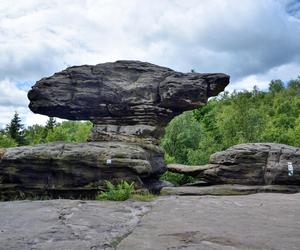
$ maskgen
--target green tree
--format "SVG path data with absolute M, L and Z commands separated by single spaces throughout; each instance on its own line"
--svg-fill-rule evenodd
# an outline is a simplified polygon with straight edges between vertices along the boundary
M 283 90 L 284 88 L 284 83 L 280 80 L 272 80 L 270 84 L 269 85 L 269 91 L 274 93 L 275 92 L 279 92 Z
M 201 134 L 200 126 L 194 117 L 192 112 L 186 112 L 181 115 L 173 119 L 168 126 L 165 131 L 165 135 L 163 139 L 161 144 L 167 155 L 167 159 L 170 163 L 174 161 L 179 163 L 186 164 L 188 163 L 188 154 L 189 150 L 196 149 L 199 143 Z
M 26 128 L 24 133 L 25 137 L 26 144 L 32 145 L 37 144 L 41 144 L 46 142 L 47 133 L 47 129 L 44 126 L 40 125 L 34 125 L 32 126 L 28 126 L 30 127 Z
M 17 146 L 17 142 L 9 136 L 6 134 L 2 132 L 0 132 L 0 149 L 1 147 L 6 148 L 11 147 L 15 147 Z
M 48 131 L 48 133 L 46 137 L 46 142 L 62 141 L 73 142 L 83 142 L 87 140 L 92 124 L 89 122 L 88 122 L 65 121 L 61 123 L 56 125 L 53 129 Z
M 288 82 L 288 88 L 294 89 L 298 89 L 299 92 L 300 88 L 300 77 L 299 75 L 297 79 L 293 79 Z
M 53 130 L 56 124 L 56 119 L 52 117 L 49 117 L 49 118 L 46 123 L 46 126 L 45 127 L 47 131 L 52 130 Z
M 18 113 L 16 111 L 10 123 L 10 124 L 7 125 L 6 130 L 9 136 L 17 142 L 18 146 L 24 145 L 24 126 L 22 123 Z

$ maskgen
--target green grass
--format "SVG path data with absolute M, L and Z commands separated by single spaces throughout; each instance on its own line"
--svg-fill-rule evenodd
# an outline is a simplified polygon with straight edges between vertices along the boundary
M 134 200 L 144 202 L 153 201 L 157 196 L 152 194 L 144 195 L 146 194 L 135 194 L 130 197 Z
M 153 201 L 156 197 L 157 199 L 157 195 L 155 195 L 151 193 L 147 190 L 137 190 L 139 191 L 134 191 L 136 192 L 132 195 L 131 199 L 138 201 L 146 202 L 151 201 Z

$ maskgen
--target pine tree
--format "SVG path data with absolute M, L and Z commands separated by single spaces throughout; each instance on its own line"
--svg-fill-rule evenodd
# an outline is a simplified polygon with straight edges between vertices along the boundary
M 52 117 L 49 117 L 48 121 L 47 122 L 45 127 L 47 131 L 51 130 L 52 131 L 56 124 L 56 119 Z
M 18 145 L 19 146 L 24 145 L 24 126 L 21 122 L 21 120 L 18 113 L 16 111 L 14 115 L 14 116 L 9 125 L 7 125 L 6 130 L 10 137 L 16 141 Z

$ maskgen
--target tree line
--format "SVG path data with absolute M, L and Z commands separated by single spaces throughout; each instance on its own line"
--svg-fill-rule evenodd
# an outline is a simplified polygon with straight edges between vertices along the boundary
M 22 122 L 18 113 L 16 112 L 13 117 L 9 124 L 7 124 L 5 129 L 0 130 L 0 147 L 11 147 L 29 145 L 39 144 L 57 141 L 76 142 L 83 142 L 87 140 L 89 132 L 92 126 L 91 122 L 64 121 L 61 123 L 56 122 L 55 118 L 50 117 L 47 122 L 45 126 L 41 125 L 36 125 L 30 126 L 26 128 Z

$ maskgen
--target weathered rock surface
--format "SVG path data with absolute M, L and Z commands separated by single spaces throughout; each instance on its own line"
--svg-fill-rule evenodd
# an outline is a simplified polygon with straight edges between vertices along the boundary
M 130 235 L 120 242 L 117 249 L 154 249 L 158 250 L 169 249 L 182 249 L 197 250 L 201 249 L 218 250 L 274 249 L 283 250 L 298 249 L 300 244 L 299 222 L 298 218 L 300 211 L 298 207 L 300 202 L 299 198 L 299 194 L 288 195 L 276 194 L 257 194 L 248 196 L 198 197 L 192 197 L 188 196 L 180 197 L 176 196 L 160 201 L 148 214 L 144 216 L 139 225 Z
M 218 74 L 180 73 L 167 68 L 148 63 L 136 61 L 116 61 L 118 62 L 100 64 L 93 66 L 89 65 L 70 67 L 50 77 L 41 79 L 28 93 L 28 97 L 30 101 L 29 107 L 33 112 L 67 119 L 80 120 L 95 120 L 98 124 L 121 125 L 121 126 L 139 124 L 146 124 L 146 125 L 166 123 L 174 117 L 184 111 L 196 108 L 206 103 L 208 97 L 216 95 L 223 90 L 229 82 L 229 76 L 222 74 Z
M 210 169 L 208 168 L 214 167 L 208 164 L 206 165 L 192 165 L 174 164 L 168 164 L 167 166 L 167 170 L 171 172 L 182 174 L 186 174 L 190 176 L 196 177 L 205 170 Z
M 298 148 L 282 144 L 266 143 L 250 143 L 248 144 L 244 144 L 236 145 L 224 151 L 216 153 L 210 156 L 209 164 L 204 166 L 193 166 L 191 167 L 177 164 L 168 166 L 168 170 L 193 176 L 204 180 L 209 183 L 220 184 L 224 183 L 233 184 L 256 185 L 300 185 L 300 149 Z M 288 171 L 289 165 L 292 171 Z
M 73 201 L 68 200 L 0 202 L 0 216 L 1 220 L 0 237 L 0 250 L 12 249 L 18 250 L 45 249 L 75 250 L 98 249 L 150 250 L 181 249 L 237 250 L 246 249 L 259 250 L 263 249 L 284 250 L 298 250 L 300 243 L 299 219 L 300 215 L 300 194 L 281 194 L 262 193 L 246 196 L 205 196 L 199 197 L 193 196 L 174 196 L 162 197 L 151 203 L 143 203 L 131 201 L 119 202 Z
M 104 180 L 121 180 L 135 181 L 136 185 L 143 186 L 143 179 L 148 183 L 152 178 L 154 179 L 165 171 L 165 166 L 163 160 L 163 153 L 159 147 L 153 146 L 142 146 L 135 144 L 119 142 L 92 142 L 88 143 L 55 143 L 6 149 L 6 151 L 0 158 L 0 196 L 13 196 L 8 191 L 15 190 L 19 190 L 26 193 L 31 191 L 43 194 L 46 192 L 50 194 L 57 193 L 68 198 L 72 192 L 76 194 L 92 192 L 96 192 L 98 187 L 104 186 Z
M 261 186 L 253 185 L 249 186 L 233 184 L 225 184 L 221 185 L 216 185 L 204 186 L 198 187 L 200 186 L 192 186 L 170 187 L 163 187 L 161 190 L 161 194 L 166 195 L 194 195 L 198 196 L 209 195 L 244 195 L 258 193 L 264 193 L 268 192 L 279 193 L 296 193 L 300 192 L 300 187 L 293 185 L 288 186 L 284 185 L 271 185 Z
M 29 250 L 36 249 L 51 250 L 55 249 L 62 250 L 90 250 L 115 249 L 119 242 L 130 233 L 137 225 L 141 217 L 149 211 L 151 203 L 143 203 L 131 201 L 121 202 L 107 202 L 68 200 L 59 199 L 61 200 L 0 202 L 1 227 L 0 232 L 0 249 L 3 250 L 13 249 L 18 250 Z

